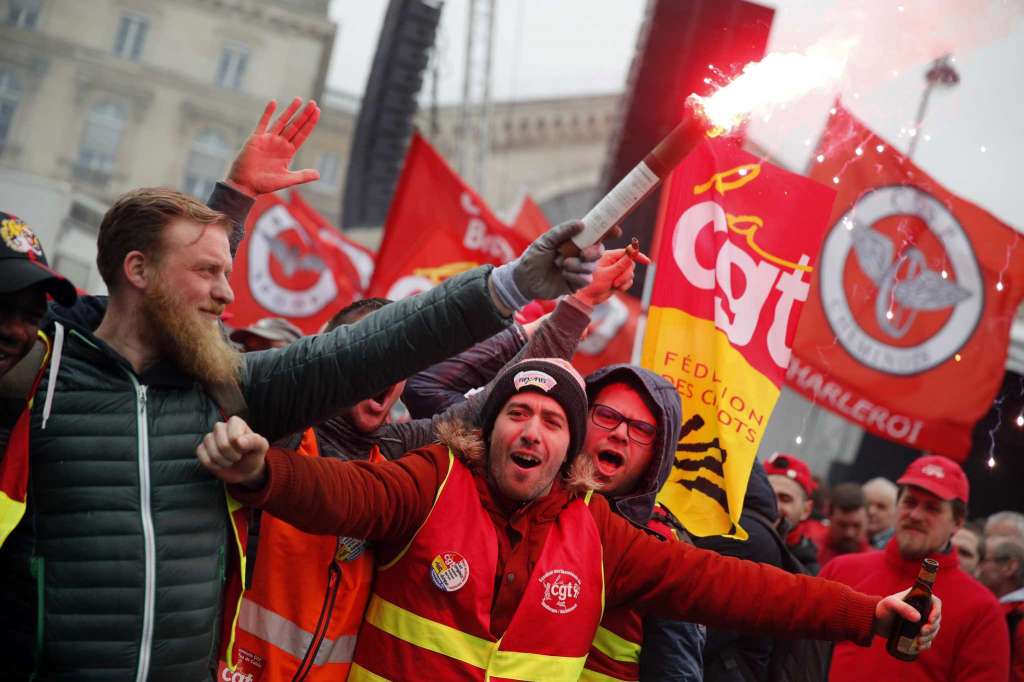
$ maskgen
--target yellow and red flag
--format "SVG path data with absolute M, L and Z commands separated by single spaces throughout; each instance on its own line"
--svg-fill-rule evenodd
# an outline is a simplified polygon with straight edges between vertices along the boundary
M 641 364 L 674 383 L 683 401 L 684 422 L 673 471 L 658 497 L 696 536 L 725 535 L 746 539 L 739 520 L 749 475 L 758 447 L 779 394 L 791 351 L 791 344 L 835 195 L 831 189 L 773 166 L 741 150 L 731 139 L 707 139 L 672 173 L 662 197 L 656 277 L 651 298 Z

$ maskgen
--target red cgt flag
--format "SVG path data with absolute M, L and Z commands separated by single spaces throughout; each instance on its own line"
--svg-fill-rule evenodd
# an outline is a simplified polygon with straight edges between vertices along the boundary
M 788 384 L 816 403 L 889 440 L 963 460 L 969 450 L 973 425 L 989 408 L 1003 379 L 1010 325 L 1024 293 L 1024 253 L 1019 234 L 982 209 L 950 193 L 839 106 L 822 139 L 811 175 L 839 191 L 813 285 L 794 344 L 794 357 L 787 372 Z
M 529 244 L 529 240 L 499 221 L 478 195 L 456 174 L 422 136 L 415 133 L 385 223 L 383 240 L 377 259 L 377 267 L 367 295 L 398 299 L 429 289 L 447 278 L 485 263 L 500 264 L 516 258 Z
M 246 224 L 246 235 L 237 252 L 231 281 L 236 300 L 228 307 L 232 326 L 239 328 L 245 327 L 264 317 L 284 317 L 307 333 L 315 333 L 336 312 L 359 296 L 350 265 L 348 271 L 338 263 L 338 250 L 320 237 L 320 228 L 301 211 L 293 208 L 275 195 L 263 195 L 256 200 Z

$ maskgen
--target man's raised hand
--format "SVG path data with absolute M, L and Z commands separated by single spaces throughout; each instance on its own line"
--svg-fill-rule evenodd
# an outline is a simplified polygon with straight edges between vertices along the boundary
M 311 99 L 303 108 L 301 98 L 296 97 L 276 120 L 270 122 L 277 105 L 273 99 L 266 106 L 262 116 L 233 163 L 227 179 L 227 184 L 250 196 L 269 193 L 319 179 L 319 172 L 314 169 L 291 171 L 289 167 L 297 151 L 313 131 L 320 116 L 319 106 Z
M 599 305 L 608 299 L 616 291 L 625 292 L 632 286 L 635 272 L 635 263 L 650 264 L 650 259 L 642 253 L 638 251 L 631 252 L 626 248 L 607 250 L 599 259 L 591 282 L 573 295 L 582 302 L 592 307 Z
M 227 422 L 217 422 L 210 433 L 206 435 L 197 447 L 196 452 L 198 459 L 206 469 L 226 483 L 258 487 L 265 478 L 265 456 L 269 447 L 268 441 L 261 435 L 252 431 L 248 424 L 238 416 L 231 416 Z

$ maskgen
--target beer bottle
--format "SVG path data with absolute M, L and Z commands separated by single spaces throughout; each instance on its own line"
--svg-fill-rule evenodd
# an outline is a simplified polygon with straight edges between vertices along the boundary
M 898 659 L 905 661 L 914 661 L 919 653 L 916 642 L 916 638 L 929 617 L 932 607 L 932 590 L 938 568 L 938 562 L 932 559 L 925 558 L 914 585 L 904 600 L 916 609 L 920 615 L 918 622 L 911 622 L 897 615 L 888 638 L 886 649 L 889 654 Z

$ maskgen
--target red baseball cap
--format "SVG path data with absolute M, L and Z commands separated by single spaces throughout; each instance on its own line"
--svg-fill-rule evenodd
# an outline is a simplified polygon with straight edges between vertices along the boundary
M 897 482 L 898 485 L 912 485 L 923 489 L 944 500 L 958 499 L 967 504 L 969 496 L 969 483 L 965 474 L 958 464 L 947 457 L 935 455 L 927 455 L 914 460 Z
M 810 468 L 805 462 L 791 454 L 780 452 L 774 452 L 764 463 L 764 468 L 767 474 L 784 476 L 797 482 L 804 490 L 809 497 L 817 487 L 813 480 Z

